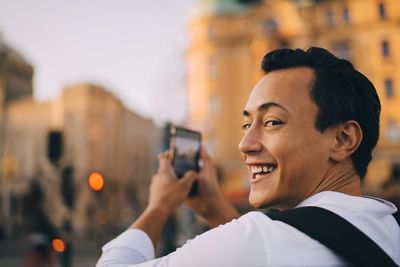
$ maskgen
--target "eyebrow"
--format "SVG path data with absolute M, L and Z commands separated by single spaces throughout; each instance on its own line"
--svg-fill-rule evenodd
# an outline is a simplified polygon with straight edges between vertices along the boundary
M 277 107 L 282 109 L 286 111 L 288 111 L 285 107 L 275 102 L 267 102 L 262 104 L 257 108 L 258 112 L 264 112 L 270 108 L 273 107 Z M 247 116 L 246 117 L 250 116 L 250 112 L 249 112 L 246 110 L 243 111 L 243 116 Z

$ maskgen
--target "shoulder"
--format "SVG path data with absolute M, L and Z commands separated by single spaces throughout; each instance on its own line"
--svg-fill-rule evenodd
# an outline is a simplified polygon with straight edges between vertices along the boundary
M 389 240 L 391 235 L 399 233 L 400 229 L 392 215 L 398 209 L 391 203 L 382 199 L 377 198 L 352 196 L 336 192 L 321 192 L 309 198 L 298 206 L 317 206 L 329 210 L 345 219 L 366 234 L 376 242 L 379 244 L 382 243 L 382 238 L 387 239 L 382 235 L 385 231 Z
M 197 266 L 252 266 L 293 265 L 298 259 L 301 262 L 317 262 L 324 263 L 328 262 L 336 264 L 341 263 L 332 253 L 316 241 L 310 238 L 296 229 L 279 221 L 274 221 L 261 212 L 254 211 L 246 214 L 237 219 L 208 231 L 187 242 L 184 246 L 177 250 L 173 258 L 182 258 L 190 255 L 191 262 L 196 261 Z M 288 254 L 296 256 L 294 257 L 287 257 Z M 310 257 L 310 261 L 306 260 Z
M 317 206 L 329 210 L 343 218 L 359 229 L 376 243 L 393 258 L 398 262 L 400 261 L 400 228 L 392 215 L 397 209 L 394 204 L 382 199 L 369 197 L 352 196 L 337 192 L 328 191 L 319 193 L 305 200 L 298 206 Z
M 258 212 L 251 212 L 229 222 L 212 229 L 186 242 L 182 247 L 177 249 L 174 253 L 168 255 L 170 266 L 261 266 L 267 266 L 266 252 L 263 237 L 258 226 L 254 221 L 260 220 Z M 270 219 L 261 213 L 260 213 L 265 219 L 270 221 Z
M 210 239 L 214 239 L 222 242 L 227 243 L 227 241 L 244 241 L 247 239 L 252 239 L 258 240 L 259 234 L 259 228 L 256 222 L 262 220 L 271 221 L 268 217 L 264 215 L 260 212 L 250 212 L 242 216 L 227 223 L 218 226 L 198 236 L 191 241 L 201 242 L 206 241 Z

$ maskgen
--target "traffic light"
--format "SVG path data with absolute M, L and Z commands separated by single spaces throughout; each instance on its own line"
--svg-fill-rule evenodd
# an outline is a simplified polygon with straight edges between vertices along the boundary
M 48 140 L 47 149 L 47 156 L 50 161 L 54 164 L 58 162 L 62 155 L 63 151 L 63 136 L 62 132 L 58 131 L 51 131 L 48 133 L 48 137 L 47 142 Z
M 89 186 L 93 191 L 100 192 L 104 187 L 104 182 L 105 184 L 104 178 L 102 174 L 98 172 L 91 172 L 88 177 L 88 181 L 87 181 Z

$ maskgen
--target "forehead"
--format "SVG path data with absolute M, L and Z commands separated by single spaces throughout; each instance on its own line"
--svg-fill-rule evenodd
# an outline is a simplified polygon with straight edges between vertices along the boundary
M 288 109 L 289 112 L 299 112 L 308 110 L 311 106 L 315 106 L 310 97 L 310 92 L 314 79 L 314 74 L 312 69 L 305 67 L 294 67 L 296 68 L 291 68 L 272 71 L 263 77 L 252 90 L 246 105 L 245 110 L 251 112 L 251 113 L 256 111 L 258 107 L 265 103 L 272 102 L 277 103 Z

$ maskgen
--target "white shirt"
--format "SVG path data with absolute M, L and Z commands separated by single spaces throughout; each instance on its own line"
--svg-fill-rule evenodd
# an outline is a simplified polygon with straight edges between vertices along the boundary
M 282 222 L 272 220 L 261 212 L 254 211 L 246 214 L 237 219 L 208 231 L 196 237 L 174 252 L 161 258 L 154 259 L 154 251 L 151 240 L 142 230 L 132 229 L 126 231 L 103 247 L 103 253 L 96 266 L 101 267 L 156 266 L 169 266 L 180 267 L 197 266 L 201 267 L 210 266 L 220 267 L 233 266 L 338 266 L 347 265 L 345 261 L 321 244 L 294 228 Z M 376 198 L 356 197 L 336 192 L 327 191 L 316 194 L 302 202 L 297 206 L 315 206 L 327 209 L 339 215 L 357 227 L 379 245 L 400 266 L 400 227 L 391 215 L 398 210 L 392 203 Z

